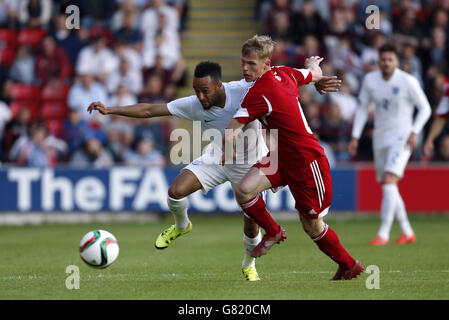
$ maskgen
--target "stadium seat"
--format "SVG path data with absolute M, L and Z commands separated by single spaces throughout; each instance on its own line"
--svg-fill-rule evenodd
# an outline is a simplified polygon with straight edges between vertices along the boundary
M 53 119 L 62 120 L 67 116 L 67 103 L 64 101 L 55 101 L 50 100 L 48 101 L 43 101 L 40 109 L 40 113 L 39 114 L 41 119 L 49 120 Z
M 40 93 L 40 89 L 38 86 L 32 85 L 28 85 L 20 83 L 15 83 L 12 85 L 11 92 L 11 98 L 15 100 L 33 100 L 37 102 L 40 98 L 41 94 Z
M 18 37 L 18 44 L 21 45 L 30 45 L 33 49 L 37 49 L 39 46 L 42 39 L 45 35 L 46 31 L 42 29 L 24 29 L 19 32 Z
M 38 101 L 22 100 L 20 101 L 12 101 L 9 105 L 11 111 L 14 119 L 17 116 L 22 108 L 26 108 L 30 110 L 31 120 L 32 121 L 34 121 L 38 119 L 39 111 L 39 106 L 37 102 Z
M 63 120 L 55 119 L 51 119 L 45 121 L 46 126 L 49 132 L 57 137 L 59 137 L 61 133 L 63 125 Z
M 41 95 L 41 99 L 46 101 L 53 100 L 61 100 L 66 101 L 70 87 L 70 86 L 64 84 L 58 81 L 52 81 L 42 87 Z
M 6 47 L 2 49 L 0 49 L 0 65 L 12 66 L 13 63 L 15 58 L 15 49 L 12 47 Z
M 106 38 L 107 39 L 107 43 L 108 45 L 112 44 L 112 32 L 109 28 L 97 26 L 93 26 L 95 27 L 91 27 L 89 31 L 89 34 L 91 37 L 96 36 L 102 36 Z
M 0 49 L 7 48 L 12 48 L 14 49 L 16 45 L 16 41 L 17 37 L 16 32 L 14 29 L 0 29 Z

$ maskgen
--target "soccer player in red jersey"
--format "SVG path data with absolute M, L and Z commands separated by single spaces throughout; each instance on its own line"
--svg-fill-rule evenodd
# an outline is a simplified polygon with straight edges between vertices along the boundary
M 253 249 L 252 254 L 255 258 L 265 254 L 273 245 L 282 241 L 286 238 L 285 230 L 276 223 L 267 210 L 265 203 L 260 194 L 264 190 L 288 185 L 296 202 L 295 206 L 299 213 L 300 220 L 305 231 L 325 254 L 334 260 L 340 266 L 332 280 L 353 279 L 363 271 L 363 265 L 351 257 L 341 244 L 337 235 L 323 220 L 331 205 L 332 189 L 329 165 L 323 150 L 308 125 L 299 101 L 299 86 L 324 79 L 319 63 L 324 59 L 319 57 L 311 57 L 306 60 L 306 69 L 299 69 L 288 67 L 271 67 L 270 61 L 275 45 L 269 36 L 255 36 L 245 42 L 242 48 L 242 71 L 246 81 L 255 81 L 241 101 L 241 106 L 230 123 L 224 140 L 227 150 L 236 144 L 236 138 L 243 126 L 258 118 L 269 131 L 277 130 L 277 158 L 270 154 L 267 159 L 255 164 L 238 184 L 235 190 L 237 200 L 245 213 L 265 229 L 265 234 L 261 242 Z M 228 152 L 222 161 L 229 161 Z

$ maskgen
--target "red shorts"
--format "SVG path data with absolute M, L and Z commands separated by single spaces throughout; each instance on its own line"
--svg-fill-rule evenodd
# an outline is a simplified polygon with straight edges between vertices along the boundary
M 321 218 L 327 214 L 331 204 L 332 194 L 332 182 L 328 160 L 323 156 L 311 162 L 308 166 L 289 169 L 280 168 L 273 174 L 266 174 L 273 188 L 288 185 L 295 200 L 295 206 L 299 213 L 307 218 L 314 219 Z M 263 164 L 260 161 L 253 166 L 257 168 L 263 173 L 265 168 L 269 167 L 269 161 Z

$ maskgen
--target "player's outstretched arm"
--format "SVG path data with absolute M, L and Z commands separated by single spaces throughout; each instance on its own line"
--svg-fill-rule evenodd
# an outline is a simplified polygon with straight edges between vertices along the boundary
M 317 56 L 311 56 L 305 60 L 305 66 L 312 74 L 312 78 L 311 82 L 316 82 L 320 80 L 323 77 L 321 68 L 319 65 L 324 59 L 324 58 Z
M 348 153 L 353 157 L 357 155 L 358 145 L 358 138 L 352 137 L 348 145 Z
M 427 156 L 431 156 L 433 152 L 434 148 L 434 141 L 439 135 L 442 131 L 444 127 L 446 119 L 441 117 L 436 116 L 433 122 L 429 131 L 429 133 L 424 145 L 424 154 Z
M 351 135 L 351 139 L 348 145 L 348 151 L 351 156 L 355 156 L 357 154 L 358 144 L 359 138 L 361 137 L 363 129 L 365 125 L 368 118 L 369 111 L 369 107 L 372 101 L 367 85 L 367 80 L 365 76 L 362 84 L 358 99 L 360 104 L 356 111 L 354 118 L 352 131 Z
M 329 76 L 331 77 L 326 76 L 322 76 L 321 79 L 316 82 L 315 83 L 315 87 L 318 92 L 323 95 L 324 94 L 331 92 L 338 92 L 341 86 L 342 81 L 335 76 Z
M 314 82 L 316 90 L 321 94 L 325 94 L 331 92 L 335 92 L 339 91 L 341 85 L 341 81 L 335 76 L 327 77 L 329 76 L 323 76 L 321 68 L 319 65 L 324 59 L 324 58 L 317 56 L 312 56 L 307 58 L 305 62 L 305 66 L 312 74 L 312 78 L 311 82 Z
M 109 107 L 105 106 L 102 102 L 94 102 L 89 105 L 87 111 L 90 113 L 95 110 L 96 110 L 103 115 L 117 115 L 136 118 L 147 118 L 163 116 L 167 116 L 171 115 L 168 109 L 167 104 L 154 104 L 140 103 L 128 106 L 118 107 Z

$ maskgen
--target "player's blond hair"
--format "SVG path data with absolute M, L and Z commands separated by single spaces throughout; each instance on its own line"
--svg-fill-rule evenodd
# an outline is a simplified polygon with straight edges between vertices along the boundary
M 242 55 L 245 56 L 251 54 L 255 52 L 259 60 L 271 59 L 274 49 L 275 42 L 269 36 L 265 35 L 254 35 L 253 37 L 247 40 L 244 44 L 242 48 Z

